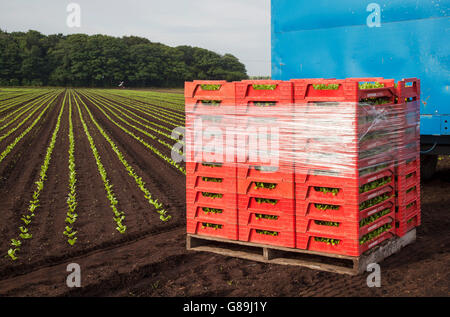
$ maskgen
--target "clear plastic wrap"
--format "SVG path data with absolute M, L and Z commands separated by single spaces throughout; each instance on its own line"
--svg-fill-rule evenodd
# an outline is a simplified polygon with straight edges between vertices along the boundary
M 418 101 L 398 103 L 380 102 L 380 98 L 358 102 L 317 102 L 280 104 L 275 102 L 249 102 L 243 105 L 230 102 L 216 102 L 212 100 L 203 100 L 186 106 L 185 154 L 187 163 L 224 164 L 235 167 L 257 166 L 261 172 L 304 173 L 313 173 L 341 177 L 354 177 L 405 160 L 418 154 L 419 124 Z

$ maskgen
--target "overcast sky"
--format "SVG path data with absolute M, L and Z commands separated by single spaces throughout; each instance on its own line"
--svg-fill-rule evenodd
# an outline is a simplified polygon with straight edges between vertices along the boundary
M 58 33 L 69 34 L 73 33 L 104 34 L 115 36 L 134 35 L 147 38 L 154 42 L 160 42 L 171 46 L 184 45 L 197 46 L 212 50 L 221 54 L 230 53 L 236 56 L 246 65 L 249 75 L 270 75 L 270 0 L 224 0 L 220 1 L 212 0 L 78 0 L 74 1 L 56 0 L 0 0 L 0 28 L 9 32 L 18 31 L 37 30 L 46 35 Z M 66 10 L 68 4 L 73 2 L 79 4 L 81 8 L 81 28 L 71 28 L 66 25 L 66 21 L 69 14 Z

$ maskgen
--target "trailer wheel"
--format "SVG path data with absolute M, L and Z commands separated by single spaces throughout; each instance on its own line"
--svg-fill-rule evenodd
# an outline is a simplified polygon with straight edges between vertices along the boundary
M 421 155 L 421 178 L 426 181 L 431 179 L 433 176 L 436 170 L 438 159 L 438 155 Z

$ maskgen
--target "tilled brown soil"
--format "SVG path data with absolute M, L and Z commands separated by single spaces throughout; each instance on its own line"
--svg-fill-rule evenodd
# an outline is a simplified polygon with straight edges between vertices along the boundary
M 33 237 L 20 253 L 23 257 L 13 263 L 8 259 L 0 257 L 0 295 L 11 296 L 320 296 L 449 296 L 450 274 L 448 270 L 450 259 L 449 227 L 450 219 L 450 157 L 439 161 L 438 172 L 432 181 L 422 184 L 422 225 L 418 230 L 418 241 L 381 263 L 382 287 L 369 289 L 366 282 L 367 274 L 355 277 L 316 271 L 304 268 L 265 264 L 206 253 L 188 252 L 185 247 L 185 179 L 181 174 L 153 155 L 141 144 L 107 120 L 101 112 L 83 97 L 96 119 L 114 141 L 128 161 L 143 178 L 152 194 L 167 206 L 174 218 L 168 223 L 162 223 L 152 207 L 146 201 L 131 177 L 127 175 L 110 146 L 96 128 L 81 105 L 82 113 L 99 152 L 120 204 L 120 209 L 125 211 L 128 230 L 124 236 L 115 231 L 112 211 L 106 198 L 105 191 L 75 106 L 73 110 L 75 137 L 79 219 L 74 226 L 79 230 L 78 241 L 74 247 L 69 247 L 63 234 L 67 192 L 68 109 L 66 105 L 57 142 L 48 173 L 39 214 L 32 227 Z M 26 207 L 55 124 L 62 95 L 57 106 L 53 107 L 34 132 L 9 158 L 7 165 L 11 170 L 0 170 L 9 176 L 0 182 L 1 209 L 0 218 L 0 253 L 5 254 L 8 247 L 8 239 L 15 236 L 20 222 L 19 215 Z M 82 288 L 71 289 L 66 286 L 67 266 L 72 262 L 81 266 Z

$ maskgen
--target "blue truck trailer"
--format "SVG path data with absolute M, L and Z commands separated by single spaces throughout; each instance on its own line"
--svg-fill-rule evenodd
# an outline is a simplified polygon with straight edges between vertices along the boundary
M 421 159 L 423 178 L 430 178 L 436 167 L 438 155 L 450 155 L 450 0 L 373 0 L 369 1 L 343 0 L 338 1 L 324 0 L 307 1 L 299 0 L 271 0 L 272 79 L 285 80 L 296 78 L 326 78 L 375 77 L 392 78 L 398 80 L 415 76 L 421 80 Z

